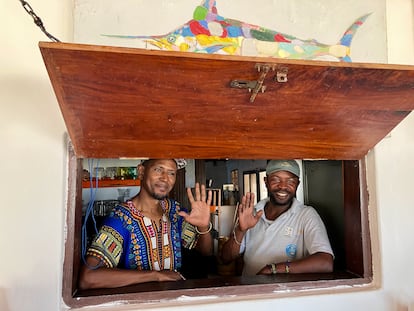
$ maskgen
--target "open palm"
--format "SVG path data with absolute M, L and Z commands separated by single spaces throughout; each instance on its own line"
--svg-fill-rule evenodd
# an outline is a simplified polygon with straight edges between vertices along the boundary
M 259 220 L 263 213 L 263 211 L 262 210 L 256 213 L 255 214 L 254 205 L 254 194 L 252 193 L 247 193 L 242 197 L 242 201 L 241 203 L 238 207 L 238 219 L 239 227 L 241 231 L 245 231 L 255 226 Z
M 201 185 L 201 187 L 199 183 L 196 183 L 195 188 L 195 199 L 194 197 L 191 188 L 187 188 L 187 192 L 190 204 L 191 204 L 191 209 L 190 214 L 182 211 L 178 213 L 189 223 L 195 226 L 200 227 L 204 227 L 209 225 L 210 219 L 210 208 L 212 197 L 212 192 L 210 191 L 206 195 L 206 190 L 205 185 Z

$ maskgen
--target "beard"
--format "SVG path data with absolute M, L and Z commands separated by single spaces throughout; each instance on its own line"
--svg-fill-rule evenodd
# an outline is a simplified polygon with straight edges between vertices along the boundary
M 154 192 L 150 193 L 150 194 L 154 199 L 159 200 L 163 200 L 169 197 L 168 196 L 167 194 L 158 194 Z
M 155 184 L 148 183 L 144 183 L 142 186 L 144 190 L 148 193 L 148 195 L 157 200 L 163 200 L 167 198 L 169 194 L 172 189 L 173 188 L 167 185 L 154 183 Z

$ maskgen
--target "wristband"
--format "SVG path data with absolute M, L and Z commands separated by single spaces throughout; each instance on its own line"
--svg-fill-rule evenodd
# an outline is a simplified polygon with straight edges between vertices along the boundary
M 236 237 L 235 229 L 234 227 L 233 234 L 233 238 L 236 244 L 240 246 L 241 244 L 242 243 L 238 241 Z
M 212 228 L 212 224 L 211 221 L 210 221 L 208 230 L 203 232 L 200 232 L 196 226 L 195 227 L 196 232 L 201 235 L 206 234 L 210 232 Z
M 288 260 L 285 264 L 285 271 L 287 274 L 290 273 L 290 263 Z
M 277 269 L 276 264 L 273 263 L 269 266 L 271 266 L 271 270 L 272 274 L 277 274 Z

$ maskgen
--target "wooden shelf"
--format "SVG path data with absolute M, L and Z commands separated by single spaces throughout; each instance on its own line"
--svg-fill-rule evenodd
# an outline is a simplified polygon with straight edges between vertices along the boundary
M 134 179 L 129 179 L 125 180 L 99 180 L 98 183 L 98 188 L 111 187 L 119 187 L 136 186 L 140 186 L 140 180 L 138 179 L 132 180 Z M 82 181 L 82 187 L 85 188 L 90 188 L 91 186 L 91 182 L 89 181 Z M 95 181 L 92 181 L 92 187 L 96 187 L 96 185 Z

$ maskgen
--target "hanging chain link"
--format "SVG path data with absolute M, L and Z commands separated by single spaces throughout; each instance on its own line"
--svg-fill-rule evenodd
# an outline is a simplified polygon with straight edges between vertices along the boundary
M 40 17 L 36 15 L 36 14 L 30 5 L 26 1 L 22 0 L 20 0 L 21 3 L 26 12 L 33 18 L 34 22 L 48 38 L 55 42 L 60 42 L 60 40 L 59 40 L 47 31 Z

